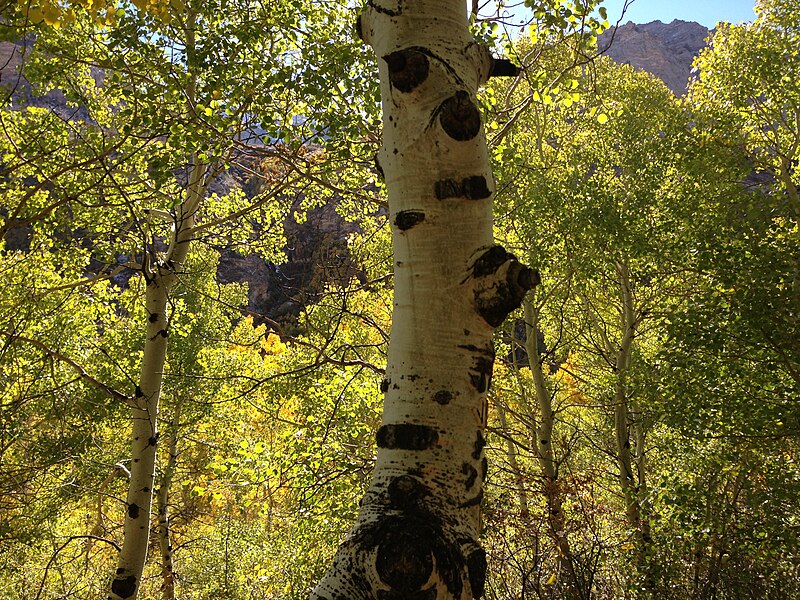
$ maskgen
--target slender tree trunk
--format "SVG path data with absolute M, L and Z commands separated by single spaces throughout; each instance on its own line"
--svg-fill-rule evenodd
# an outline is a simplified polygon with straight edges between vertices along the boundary
M 182 404 L 178 403 L 172 421 L 171 429 L 167 438 L 168 456 L 167 463 L 163 470 L 161 480 L 156 495 L 159 545 L 161 554 L 162 593 L 164 600 L 174 600 L 175 592 L 174 557 L 171 536 L 171 526 L 168 502 L 170 488 L 177 465 L 178 451 L 177 452 L 178 433 Z
M 631 425 L 633 421 L 629 405 L 627 379 L 632 357 L 632 348 L 636 326 L 634 310 L 627 269 L 623 264 L 617 263 L 618 282 L 621 290 L 622 307 L 621 324 L 621 339 L 616 353 L 615 366 L 616 379 L 615 384 L 614 409 L 615 433 L 620 487 L 625 497 L 626 517 L 630 526 L 638 533 L 641 529 L 641 519 L 637 491 L 637 483 L 638 471 L 634 470 L 634 452 L 631 441 Z
M 386 395 L 382 423 L 377 435 L 378 452 L 375 470 L 355 524 L 311 598 L 333 600 L 366 600 L 378 598 L 461 599 L 477 598 L 483 595 L 486 571 L 485 553 L 478 543 L 483 482 L 488 469 L 485 454 L 486 395 L 491 381 L 494 357 L 492 333 L 538 279 L 500 246 L 492 245 L 492 201 L 494 184 L 476 98 L 477 87 L 488 78 L 493 63 L 487 50 L 475 43 L 469 32 L 463 0 L 371 0 L 359 19 L 359 32 L 378 56 L 383 110 L 383 145 L 378 158 L 386 179 L 394 249 L 395 283 L 394 313 L 386 376 L 381 387 Z
M 166 256 L 160 260 L 154 249 L 146 249 L 142 269 L 146 281 L 145 304 L 148 322 L 140 376 L 132 408 L 132 457 L 130 485 L 126 501 L 126 513 L 123 544 L 108 600 L 135 600 L 138 596 L 149 543 L 150 524 L 156 461 L 156 451 L 159 435 L 157 424 L 159 404 L 170 327 L 168 307 L 170 293 L 187 258 L 196 222 L 196 215 L 208 184 L 207 176 L 208 166 L 200 162 L 194 154 L 190 160 L 188 172 L 189 178 L 183 201 L 176 207 L 174 225 Z M 191 71 L 195 60 L 195 33 L 196 13 L 190 10 L 186 17 L 186 51 L 190 74 L 186 90 L 187 110 L 191 114 L 195 106 L 196 80 Z
M 563 491 L 560 482 L 552 442 L 555 420 L 555 415 L 552 405 L 552 396 L 545 382 L 538 344 L 538 328 L 539 312 L 528 297 L 523 302 L 526 331 L 526 351 L 533 379 L 538 412 L 534 451 L 540 466 L 544 481 L 543 490 L 547 505 L 549 532 L 558 552 L 560 571 L 566 575 L 565 598 L 585 598 L 575 570 L 575 558 L 572 552 L 566 530 L 566 522 L 563 511 Z
M 633 293 L 627 265 L 617 261 L 616 268 L 620 288 L 622 306 L 620 343 L 616 353 L 615 368 L 616 375 L 614 405 L 615 436 L 616 440 L 620 487 L 625 501 L 627 522 L 634 534 L 635 551 L 637 564 L 641 572 L 645 576 L 647 588 L 651 588 L 654 584 L 648 552 L 651 539 L 649 524 L 642 516 L 642 506 L 641 499 L 646 491 L 645 432 L 638 403 L 629 398 L 627 379 L 632 360 L 633 343 L 637 332 L 638 320 L 635 313 Z
M 505 408 L 502 404 L 497 403 L 496 407 L 499 423 L 502 430 L 506 435 L 506 452 L 510 467 L 512 471 L 517 489 L 517 495 L 520 506 L 520 515 L 523 520 L 527 520 L 530 516 L 528 496 L 522 471 L 519 465 L 515 443 L 511 436 L 508 426 Z
M 184 202 L 177 207 L 175 229 L 166 258 L 159 261 L 152 252 L 142 268 L 147 282 L 145 299 L 148 323 L 139 383 L 137 387 L 132 412 L 132 456 L 130 485 L 126 501 L 126 513 L 123 544 L 109 596 L 110 600 L 129 600 L 137 598 L 148 548 L 157 445 L 159 440 L 157 424 L 158 412 L 170 324 L 168 309 L 169 295 L 185 262 L 192 237 L 196 212 L 205 189 L 206 166 L 195 162 L 190 169 L 190 179 Z

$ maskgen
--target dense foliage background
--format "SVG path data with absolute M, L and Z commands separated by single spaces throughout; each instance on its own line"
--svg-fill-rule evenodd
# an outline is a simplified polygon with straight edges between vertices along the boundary
M 0 599 L 98 598 L 108 584 L 119 549 L 131 455 L 127 403 L 134 397 L 148 319 L 143 300 L 150 270 L 164 265 L 181 206 L 202 191 L 191 250 L 170 298 L 171 332 L 162 393 L 156 498 L 161 524 L 154 522 L 143 598 L 262 599 L 306 597 L 352 520 L 370 471 L 381 407 L 381 381 L 391 317 L 391 248 L 379 174 L 371 159 L 380 137 L 375 72 L 352 29 L 354 8 L 332 1 L 111 3 L 42 1 L 3 4 L 4 59 L 0 141 Z M 484 505 L 484 544 L 490 556 L 489 598 L 791 598 L 800 596 L 800 195 L 800 4 L 795 0 L 759 0 L 752 25 L 721 24 L 696 62 L 697 74 L 685 97 L 675 97 L 658 79 L 598 56 L 594 37 L 609 25 L 565 1 L 534 7 L 532 26 L 510 38 L 491 20 L 473 16 L 476 33 L 523 67 L 519 79 L 490 84 L 484 91 L 484 118 L 496 168 L 496 237 L 541 272 L 542 284 L 500 334 L 490 407 L 490 475 Z M 286 309 L 257 302 L 262 271 L 274 274 L 267 287 Z M 174 572 L 163 568 L 163 529 L 169 532 Z

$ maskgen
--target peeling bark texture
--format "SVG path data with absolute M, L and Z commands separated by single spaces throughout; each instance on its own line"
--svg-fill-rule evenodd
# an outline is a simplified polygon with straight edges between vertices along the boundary
M 486 577 L 486 558 L 478 542 L 483 484 L 488 468 L 485 455 L 486 397 L 491 381 L 494 357 L 492 331 L 535 283 L 535 274 L 492 241 L 493 179 L 476 96 L 479 86 L 487 81 L 493 61 L 488 51 L 476 43 L 469 32 L 463 0 L 368 0 L 359 20 L 358 32 L 379 58 L 384 130 L 378 160 L 384 173 L 392 222 L 395 272 L 394 312 L 386 376 L 380 387 L 386 396 L 382 424 L 376 435 L 378 450 L 372 481 L 360 505 L 358 519 L 340 547 L 329 570 L 311 594 L 312 600 L 466 600 L 483 596 Z

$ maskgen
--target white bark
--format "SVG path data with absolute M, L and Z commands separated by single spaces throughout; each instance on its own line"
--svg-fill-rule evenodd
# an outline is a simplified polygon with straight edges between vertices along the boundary
M 648 590 L 654 590 L 656 580 L 650 555 L 651 533 L 648 521 L 642 514 L 642 501 L 646 494 L 645 431 L 638 402 L 630 398 L 628 377 L 631 366 L 633 346 L 640 320 L 636 313 L 634 296 L 627 264 L 618 261 L 615 266 L 620 289 L 621 307 L 621 336 L 615 363 L 615 432 L 619 473 L 619 481 L 626 507 L 626 520 L 633 533 L 634 555 L 639 574 L 643 579 L 641 585 Z
M 514 477 L 520 509 L 520 516 L 523 520 L 527 520 L 530 515 L 527 490 L 525 486 L 524 476 L 517 457 L 516 443 L 512 438 L 511 431 L 509 430 L 505 408 L 501 403 L 496 403 L 496 409 L 501 430 L 506 434 L 506 452 L 510 468 Z
M 631 364 L 633 343 L 636 333 L 637 322 L 627 266 L 618 261 L 616 268 L 621 297 L 621 339 L 616 353 L 615 368 L 616 375 L 614 404 L 615 412 L 615 434 L 617 449 L 620 486 L 624 496 L 626 505 L 626 514 L 629 525 L 637 532 L 641 532 L 640 504 L 638 494 L 639 486 L 644 482 L 644 472 L 636 468 L 638 462 L 643 468 L 643 434 L 640 418 L 631 412 L 627 381 Z
M 132 459 L 130 484 L 126 502 L 126 513 L 123 544 L 108 600 L 137 600 L 148 549 L 158 437 L 157 420 L 170 325 L 168 309 L 169 297 L 187 258 L 191 242 L 194 237 L 197 212 L 208 185 L 208 166 L 200 162 L 197 156 L 192 155 L 188 170 L 189 178 L 183 201 L 176 207 L 174 227 L 166 255 L 160 260 L 155 252 L 146 252 L 142 270 L 146 281 L 145 304 L 148 322 L 139 383 L 137 387 L 132 410 Z M 186 15 L 185 42 L 190 74 L 186 90 L 187 108 L 190 114 L 194 110 L 196 90 L 196 75 L 191 73 L 195 50 L 195 30 L 197 14 L 191 10 Z
M 394 313 L 386 377 L 382 386 L 385 395 L 384 416 L 377 436 L 378 452 L 374 474 L 355 525 L 337 553 L 334 564 L 312 594 L 312 599 L 351 600 L 380 598 L 459 599 L 482 596 L 486 570 L 485 552 L 479 546 L 480 508 L 487 465 L 483 450 L 487 392 L 491 379 L 494 356 L 491 333 L 535 282 L 535 275 L 499 246 L 492 246 L 492 199 L 494 183 L 475 97 L 479 85 L 489 77 L 492 61 L 487 51 L 475 43 L 468 31 L 464 0 L 372 0 L 359 19 L 359 31 L 378 56 L 381 83 L 384 132 L 379 161 L 386 178 L 394 247 L 395 283 Z
M 169 295 L 185 262 L 193 235 L 196 213 L 206 185 L 206 167 L 195 160 L 190 170 L 190 179 L 185 199 L 176 209 L 175 230 L 168 252 L 163 260 L 157 260 L 154 255 L 142 266 L 147 283 L 145 300 L 148 322 L 140 376 L 132 409 L 132 456 L 130 484 L 126 500 L 126 513 L 123 544 L 108 600 L 135 600 L 138 595 L 148 548 L 158 437 L 157 419 L 169 332 L 169 318 L 168 309 Z
M 178 453 L 177 449 L 178 437 L 178 430 L 182 405 L 179 403 L 173 416 L 171 430 L 167 438 L 168 456 L 167 463 L 163 470 L 159 487 L 156 493 L 157 515 L 159 545 L 161 556 L 162 598 L 166 600 L 174 600 L 175 594 L 174 554 L 172 544 L 171 523 L 169 509 L 169 492 L 177 464 Z

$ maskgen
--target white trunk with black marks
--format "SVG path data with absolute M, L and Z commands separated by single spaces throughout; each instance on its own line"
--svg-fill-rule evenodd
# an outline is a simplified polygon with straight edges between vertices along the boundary
M 554 415 L 551 396 L 545 381 L 541 363 L 539 358 L 540 354 L 538 344 L 538 309 L 534 307 L 531 301 L 526 298 L 523 302 L 526 331 L 526 350 L 534 384 L 534 388 L 539 416 L 535 439 L 535 446 L 534 450 L 544 476 L 551 481 L 557 479 L 557 472 L 552 444 L 552 435 L 554 427 Z
M 175 231 L 165 258 L 157 261 L 153 253 L 142 267 L 146 281 L 145 304 L 148 322 L 139 382 L 137 386 L 132 411 L 132 429 L 130 483 L 126 501 L 126 513 L 123 544 L 109 594 L 108 600 L 135 600 L 138 595 L 148 548 L 158 437 L 157 417 L 169 334 L 169 295 L 186 260 L 195 224 L 196 213 L 206 185 L 205 179 L 206 167 L 195 161 L 190 170 L 190 178 L 185 200 L 176 209 Z
M 359 33 L 378 55 L 384 123 L 383 145 L 378 158 L 386 179 L 393 234 L 395 274 L 394 314 L 386 377 L 382 385 L 385 401 L 382 425 L 377 433 L 378 454 L 373 479 L 363 499 L 357 522 L 337 552 L 333 565 L 311 595 L 312 599 L 357 600 L 414 598 L 420 600 L 474 598 L 483 595 L 486 567 L 485 554 L 479 544 L 480 508 L 487 465 L 483 450 L 487 392 L 491 379 L 494 356 L 491 334 L 534 284 L 537 275 L 521 265 L 501 247 L 492 244 L 492 200 L 494 185 L 476 98 L 477 88 L 490 76 L 491 56 L 470 37 L 463 0 L 372 0 L 359 18 Z
M 170 433 L 166 441 L 168 449 L 168 456 L 167 463 L 163 470 L 156 495 L 157 517 L 159 545 L 161 557 L 162 594 L 163 600 L 174 600 L 175 594 L 174 554 L 173 553 L 170 516 L 169 509 L 169 492 L 177 464 L 178 453 L 177 449 L 178 437 L 178 429 L 182 405 L 180 403 L 176 408 Z
M 652 539 L 648 521 L 642 514 L 643 499 L 646 494 L 645 432 L 640 409 L 637 402 L 630 398 L 628 380 L 632 359 L 633 344 L 641 321 L 636 315 L 635 302 L 627 264 L 617 261 L 616 268 L 621 300 L 621 337 L 615 364 L 616 379 L 615 388 L 615 434 L 617 447 L 620 484 L 626 506 L 626 519 L 633 535 L 635 561 L 645 589 L 652 590 L 655 585 L 655 576 L 649 550 Z
M 148 549 L 158 438 L 157 418 L 169 335 L 169 296 L 185 263 L 194 234 L 197 212 L 208 187 L 208 165 L 201 163 L 195 154 L 189 160 L 188 181 L 183 201 L 176 207 L 174 227 L 165 256 L 159 260 L 154 250 L 149 253 L 145 248 L 145 259 L 142 268 L 147 285 L 145 295 L 145 307 L 148 323 L 140 375 L 132 409 L 132 458 L 130 484 L 126 502 L 127 511 L 124 527 L 124 540 L 108 600 L 137 600 Z M 190 116 L 194 112 L 196 89 L 196 75 L 191 72 L 195 59 L 195 32 L 197 13 L 190 9 L 186 14 L 185 47 L 190 74 L 185 92 L 187 101 L 187 111 Z

